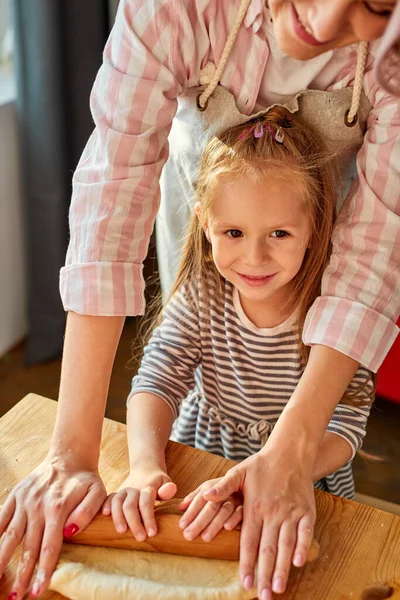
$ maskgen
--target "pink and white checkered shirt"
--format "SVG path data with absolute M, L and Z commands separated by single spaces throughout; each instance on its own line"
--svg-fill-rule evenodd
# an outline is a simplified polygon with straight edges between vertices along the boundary
M 61 270 L 60 287 L 64 308 L 81 314 L 110 316 L 143 314 L 144 308 L 142 264 L 145 257 L 159 204 L 159 176 L 168 156 L 168 135 L 177 107 L 177 98 L 189 88 L 198 85 L 200 71 L 208 61 L 218 62 L 239 6 L 240 0 L 121 0 L 116 22 L 104 52 L 104 59 L 91 93 L 91 108 L 96 127 L 87 144 L 73 178 L 73 193 L 70 214 L 71 237 L 65 267 Z M 372 370 L 377 370 L 397 335 L 396 321 L 400 311 L 400 116 L 398 101 L 383 91 L 372 77 L 372 55 L 364 79 L 364 90 L 372 106 L 363 145 L 357 157 L 358 178 L 354 184 L 334 236 L 333 254 L 323 280 L 322 293 L 309 312 L 304 329 L 304 343 L 326 345 L 350 356 Z M 353 85 L 356 51 L 351 47 L 334 51 L 303 64 L 285 57 L 279 63 L 264 23 L 268 16 L 262 0 L 252 0 L 220 83 L 234 95 L 239 109 L 250 115 L 257 103 L 269 97 L 269 91 L 282 85 L 276 78 L 285 71 L 292 74 L 283 85 L 283 95 L 307 88 L 332 90 Z

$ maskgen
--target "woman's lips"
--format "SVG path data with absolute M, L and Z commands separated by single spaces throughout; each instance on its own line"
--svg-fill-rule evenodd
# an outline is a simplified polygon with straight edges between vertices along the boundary
M 329 42 L 320 42 L 316 40 L 313 36 L 306 31 L 304 27 L 300 21 L 299 16 L 293 3 L 292 4 L 292 17 L 294 29 L 297 36 L 303 41 L 309 45 L 316 46 L 320 46 L 325 44 Z
M 255 287 L 259 287 L 264 285 L 270 281 L 275 274 L 264 276 L 251 276 L 240 273 L 238 273 L 239 276 L 247 285 Z

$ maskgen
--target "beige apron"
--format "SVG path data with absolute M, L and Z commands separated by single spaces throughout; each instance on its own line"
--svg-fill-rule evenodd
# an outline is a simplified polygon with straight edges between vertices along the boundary
M 199 87 L 192 88 L 179 100 L 177 113 L 169 136 L 170 154 L 161 178 L 161 205 L 156 224 L 157 252 L 159 271 L 164 301 L 167 297 L 177 272 L 180 251 L 194 202 L 194 185 L 196 181 L 201 152 L 209 139 L 227 129 L 264 114 L 274 106 L 283 106 L 318 133 L 328 150 L 337 153 L 341 177 L 341 185 L 338 191 L 338 209 L 341 205 L 341 201 L 347 194 L 356 176 L 355 156 L 362 144 L 368 115 L 371 105 L 361 88 L 368 46 L 364 42 L 359 45 L 357 68 L 354 88 L 346 88 L 330 92 L 311 90 L 302 91 L 283 104 L 276 104 L 251 115 L 242 114 L 237 108 L 233 95 L 218 83 L 250 0 L 243 0 L 235 25 L 228 39 L 218 67 L 209 62 L 200 74 Z M 355 122 L 349 126 L 348 120 Z

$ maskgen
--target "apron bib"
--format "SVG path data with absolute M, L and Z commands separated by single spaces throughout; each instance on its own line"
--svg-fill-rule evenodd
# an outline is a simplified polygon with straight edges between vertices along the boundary
M 215 66 L 209 62 L 200 74 L 200 86 L 191 89 L 179 99 L 177 112 L 169 135 L 170 155 L 160 178 L 161 204 L 156 223 L 157 256 L 163 299 L 167 299 L 177 273 L 182 245 L 195 200 L 194 186 L 197 179 L 201 153 L 209 139 L 227 129 L 246 122 L 267 112 L 275 106 L 283 106 L 318 134 L 328 151 L 336 154 L 342 184 L 338 190 L 338 210 L 356 177 L 355 157 L 363 142 L 367 118 L 372 106 L 362 90 L 363 65 L 361 67 L 361 86 L 359 74 L 356 78 L 360 87 L 354 126 L 347 125 L 345 116 L 352 106 L 353 88 L 345 88 L 329 92 L 310 90 L 301 91 L 283 104 L 276 103 L 251 115 L 245 115 L 238 110 L 233 95 L 219 84 L 207 98 L 203 109 L 201 100 L 215 74 Z

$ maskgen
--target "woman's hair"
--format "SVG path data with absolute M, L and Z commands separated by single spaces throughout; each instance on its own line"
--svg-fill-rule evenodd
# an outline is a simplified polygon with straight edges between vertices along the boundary
M 398 1 L 395 8 L 385 33 L 380 43 L 375 66 L 375 71 L 379 84 L 390 93 L 400 97 L 400 1 Z
M 262 116 L 230 129 L 210 140 L 202 155 L 196 189 L 196 200 L 200 207 L 198 215 L 193 211 L 178 273 L 170 297 L 174 295 L 176 291 L 189 288 L 192 281 L 201 281 L 205 302 L 208 298 L 207 275 L 212 273 L 223 289 L 223 280 L 212 259 L 212 248 L 203 228 L 208 219 L 221 183 L 237 177 L 245 177 L 256 183 L 265 184 L 265 202 L 268 207 L 268 183 L 290 182 L 299 194 L 309 218 L 311 235 L 302 265 L 293 282 L 293 292 L 284 310 L 296 311 L 300 354 L 304 365 L 308 361 L 309 349 L 300 341 L 306 315 L 313 302 L 320 294 L 321 278 L 331 253 L 331 239 L 335 217 L 335 210 L 339 185 L 335 181 L 336 172 L 333 167 L 333 156 L 328 156 L 315 134 L 296 120 L 290 112 L 281 107 L 275 107 Z M 356 403 L 353 390 L 349 403 Z

